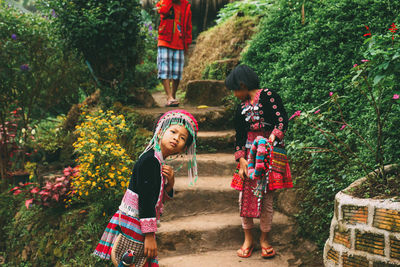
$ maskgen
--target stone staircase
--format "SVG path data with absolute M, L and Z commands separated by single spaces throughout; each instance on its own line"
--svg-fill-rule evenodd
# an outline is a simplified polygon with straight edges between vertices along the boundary
M 160 265 L 164 267 L 189 267 L 262 266 L 280 267 L 291 266 L 322 266 L 322 259 L 315 263 L 315 256 L 316 246 L 307 241 L 298 239 L 295 234 L 295 223 L 293 219 L 282 213 L 275 211 L 273 221 L 273 229 L 268 239 L 278 253 L 274 258 L 266 260 L 261 257 L 260 246 L 257 242 L 251 258 L 243 259 L 236 256 L 236 251 L 241 245 L 244 237 L 238 208 L 238 192 L 230 188 L 231 177 L 236 165 L 232 152 L 234 144 L 234 130 L 224 129 L 221 119 L 225 117 L 224 110 L 218 106 L 205 109 L 197 109 L 193 107 L 181 107 L 192 113 L 200 123 L 200 131 L 198 135 L 199 153 L 197 157 L 199 178 L 195 185 L 189 185 L 184 158 L 178 158 L 169 163 L 176 169 L 183 164 L 182 168 L 175 173 L 176 178 L 174 199 L 165 203 L 164 214 L 161 220 L 161 225 L 157 234 L 157 242 L 159 250 Z M 138 109 L 144 122 L 167 110 L 167 108 Z M 255 219 L 256 227 L 253 232 L 255 237 L 255 241 L 258 241 L 260 233 L 258 229 L 259 220 Z M 211 127 L 213 131 L 209 131 Z

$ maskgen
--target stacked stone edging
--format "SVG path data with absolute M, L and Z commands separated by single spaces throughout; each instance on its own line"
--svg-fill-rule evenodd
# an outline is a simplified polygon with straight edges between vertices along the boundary
M 400 202 L 396 202 L 389 199 L 382 200 L 370 199 L 362 199 L 353 197 L 340 191 L 335 197 L 335 207 L 334 216 L 331 223 L 330 236 L 325 245 L 324 252 L 324 264 L 329 267 L 338 266 L 359 266 L 374 267 L 383 266 L 387 267 L 394 266 L 400 266 Z M 358 180 L 347 188 L 345 191 L 363 182 L 367 178 L 363 178 Z

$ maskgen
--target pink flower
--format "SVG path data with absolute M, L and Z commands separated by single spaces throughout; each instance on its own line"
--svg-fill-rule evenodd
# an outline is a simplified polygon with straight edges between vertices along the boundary
M 396 100 L 399 99 L 399 94 L 394 94 L 392 99 Z
M 11 189 L 10 189 L 9 193 L 10 192 L 14 191 L 21 188 L 18 186 L 15 187 Z
M 57 194 L 56 194 L 52 196 L 52 199 L 56 200 L 58 203 L 59 199 L 59 195 Z
M 25 205 L 28 210 L 30 205 L 31 204 L 33 203 L 33 198 L 31 199 L 29 199 L 25 201 Z
M 358 64 L 354 64 L 353 67 L 354 68 L 358 66 Z
M 345 124 L 343 124 L 340 129 L 341 130 L 345 129 L 347 125 Z
M 17 195 L 21 193 L 22 193 L 22 191 L 18 189 L 14 191 L 13 194 L 13 195 Z
M 361 62 L 366 63 L 364 62 L 368 62 L 370 61 L 366 59 L 362 59 Z
M 315 111 L 314 114 L 318 114 L 320 111 L 320 109 L 319 109 Z
M 333 92 L 329 92 L 329 96 L 332 96 L 333 94 Z
M 33 188 L 30 192 L 34 194 L 39 192 L 41 190 L 37 187 L 36 187 L 34 188 Z
M 293 119 L 293 118 L 301 115 L 301 111 L 299 110 L 297 110 L 289 119 L 289 120 Z

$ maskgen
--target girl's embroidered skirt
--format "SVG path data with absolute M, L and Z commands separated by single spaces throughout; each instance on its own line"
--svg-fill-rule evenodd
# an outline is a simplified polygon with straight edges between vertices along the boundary
M 118 235 L 117 226 L 119 225 L 124 233 L 128 235 L 133 239 L 139 242 L 144 242 L 144 235 L 141 230 L 140 222 L 138 218 L 132 217 L 118 210 L 111 219 L 106 228 L 93 254 L 100 257 L 100 258 L 109 260 L 111 257 L 111 252 L 114 240 Z M 144 266 L 147 267 L 158 267 L 158 259 L 149 259 Z M 121 213 L 120 220 L 119 217 Z
M 292 188 L 293 186 L 289 164 L 286 155 L 283 155 L 284 149 L 277 148 L 275 152 L 274 148 L 274 151 L 271 164 L 272 164 L 272 170 L 269 176 L 269 180 L 268 189 L 270 191 L 283 188 Z M 260 216 L 261 208 L 259 204 L 258 206 L 259 198 L 254 195 L 253 190 L 257 185 L 257 180 L 252 180 L 246 177 L 243 182 L 241 203 L 240 216 L 243 217 L 259 218 Z M 262 136 L 268 139 L 271 132 L 248 132 L 248 136 L 246 144 L 246 160 L 249 153 L 249 149 L 257 136 Z

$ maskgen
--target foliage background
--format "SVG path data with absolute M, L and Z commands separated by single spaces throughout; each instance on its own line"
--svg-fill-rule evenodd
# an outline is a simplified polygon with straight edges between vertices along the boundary
M 138 0 L 128 1 L 102 1 L 58 0 L 52 1 L 42 0 L 41 10 L 52 17 L 55 25 L 63 37 L 70 48 L 78 50 L 83 56 L 88 67 L 93 70 L 92 74 L 97 84 L 101 88 L 103 100 L 109 104 L 117 100 L 125 103 L 126 97 L 134 88 L 135 68 L 139 61 L 144 45 L 144 37 L 141 33 L 142 17 L 140 4 Z
M 361 98 L 358 90 L 351 86 L 351 78 L 350 71 L 353 65 L 360 62 L 364 58 L 362 48 L 365 38 L 363 34 L 368 33 L 364 25 L 370 26 L 372 34 L 387 32 L 390 25 L 399 18 L 400 2 L 388 1 L 357 0 L 321 1 L 290 1 L 277 1 L 260 23 L 260 29 L 243 56 L 242 61 L 253 67 L 260 76 L 262 86 L 277 90 L 284 100 L 287 111 L 291 114 L 297 110 L 310 110 L 329 99 L 329 92 L 349 96 L 341 102 L 346 118 L 354 127 L 362 129 L 362 135 L 366 138 L 373 138 L 374 120 L 365 100 Z M 306 236 L 310 236 L 322 246 L 327 237 L 330 220 L 332 216 L 334 195 L 355 179 L 364 175 L 358 166 L 348 164 L 337 157 L 321 153 L 315 154 L 305 154 L 301 148 L 309 146 L 328 146 L 326 139 L 318 132 L 305 127 L 290 125 L 286 138 L 288 150 L 291 157 L 297 184 L 304 199 L 301 203 L 302 210 L 297 218 L 300 225 L 300 232 Z M 393 136 L 399 136 L 399 129 L 393 129 L 398 118 L 391 118 L 387 131 Z M 347 143 L 355 148 L 357 143 L 357 136 L 342 134 Z M 388 161 L 399 159 L 396 149 L 388 149 Z M 363 151 L 356 151 L 368 164 L 369 156 Z M 324 110 L 320 112 L 334 112 L 331 110 Z M 392 85 L 398 84 L 397 78 Z

